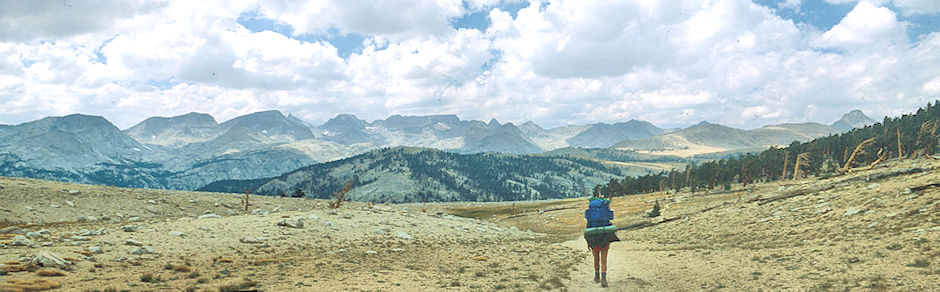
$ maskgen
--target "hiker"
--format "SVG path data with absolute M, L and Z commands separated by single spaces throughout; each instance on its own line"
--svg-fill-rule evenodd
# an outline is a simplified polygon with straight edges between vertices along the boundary
M 589 198 L 589 206 L 585 213 L 585 218 L 587 221 L 587 226 L 584 233 L 584 237 L 587 242 L 588 248 L 592 251 L 594 260 L 595 282 L 600 282 L 602 287 L 608 287 L 606 276 L 607 268 L 607 256 L 610 242 L 621 241 L 616 235 L 616 226 L 609 221 L 613 219 L 613 212 L 609 209 L 610 200 L 601 196 L 595 196 Z

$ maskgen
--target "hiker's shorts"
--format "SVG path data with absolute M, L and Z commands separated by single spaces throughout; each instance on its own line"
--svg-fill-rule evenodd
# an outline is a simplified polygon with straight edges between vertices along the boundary
M 588 244 L 592 249 L 603 248 L 605 249 L 608 248 L 611 242 L 621 241 L 616 235 L 616 233 L 601 233 L 597 234 L 585 235 L 584 237 Z

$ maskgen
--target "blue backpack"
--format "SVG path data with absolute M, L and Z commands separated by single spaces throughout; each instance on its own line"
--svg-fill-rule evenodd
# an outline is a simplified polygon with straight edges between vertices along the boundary
M 585 213 L 585 218 L 587 221 L 587 228 L 606 226 L 612 225 L 609 221 L 613 219 L 613 211 L 611 211 L 609 207 L 610 201 L 606 199 L 596 198 L 590 198 L 589 206 Z

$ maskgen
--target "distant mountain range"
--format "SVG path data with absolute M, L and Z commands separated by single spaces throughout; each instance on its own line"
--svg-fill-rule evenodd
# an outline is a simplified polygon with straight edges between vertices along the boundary
M 368 122 L 348 114 L 341 114 L 321 125 L 313 125 L 291 115 L 285 116 L 278 111 L 264 111 L 237 117 L 219 124 L 210 114 L 193 113 L 172 117 L 151 117 L 128 129 L 122 131 L 102 117 L 75 114 L 62 117 L 51 117 L 18 125 L 0 125 L 0 175 L 118 186 L 194 190 L 220 180 L 236 181 L 275 177 L 308 166 L 347 158 L 373 150 L 401 146 L 431 148 L 458 154 L 497 152 L 507 155 L 571 156 L 575 152 L 582 158 L 597 161 L 616 158 L 621 162 L 638 157 L 645 161 L 674 161 L 684 153 L 671 153 L 665 150 L 704 149 L 711 153 L 803 141 L 875 122 L 858 111 L 851 112 L 830 126 L 812 123 L 775 125 L 753 130 L 742 130 L 706 123 L 679 130 L 661 129 L 647 122 L 635 120 L 612 124 L 575 125 L 546 129 L 530 121 L 518 126 L 493 119 L 488 122 L 461 119 L 454 115 L 414 116 L 395 115 L 383 120 Z M 450 154 L 417 155 L 417 157 L 443 157 Z M 572 147 L 599 148 L 590 151 Z M 447 194 L 440 198 L 458 198 Z M 608 173 L 587 179 L 604 177 Z
M 817 123 L 790 123 L 765 126 L 761 128 L 749 130 L 743 130 L 705 122 L 667 134 L 641 139 L 623 141 L 616 144 L 611 148 L 623 150 L 639 151 L 654 154 L 688 156 L 708 153 L 761 150 L 774 145 L 788 145 L 795 141 L 805 142 L 811 139 L 845 132 L 854 128 L 873 124 L 877 122 L 866 116 L 860 111 L 855 110 L 846 114 L 839 120 L 830 125 L 825 125 Z

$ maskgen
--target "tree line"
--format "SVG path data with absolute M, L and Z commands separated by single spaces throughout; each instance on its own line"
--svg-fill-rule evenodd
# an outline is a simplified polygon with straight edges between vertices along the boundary
M 814 139 L 808 142 L 795 141 L 786 147 L 772 147 L 758 153 L 750 153 L 722 159 L 698 163 L 690 163 L 684 169 L 667 171 L 635 177 L 625 177 L 621 179 L 611 179 L 608 183 L 595 186 L 593 193 L 618 196 L 688 188 L 692 192 L 720 188 L 729 189 L 732 183 L 745 184 L 798 178 L 800 177 L 833 175 L 846 172 L 859 167 L 872 167 L 891 158 L 914 158 L 932 155 L 937 152 L 940 133 L 940 100 L 918 109 L 915 113 L 892 118 L 887 117 L 881 122 L 844 133 Z

